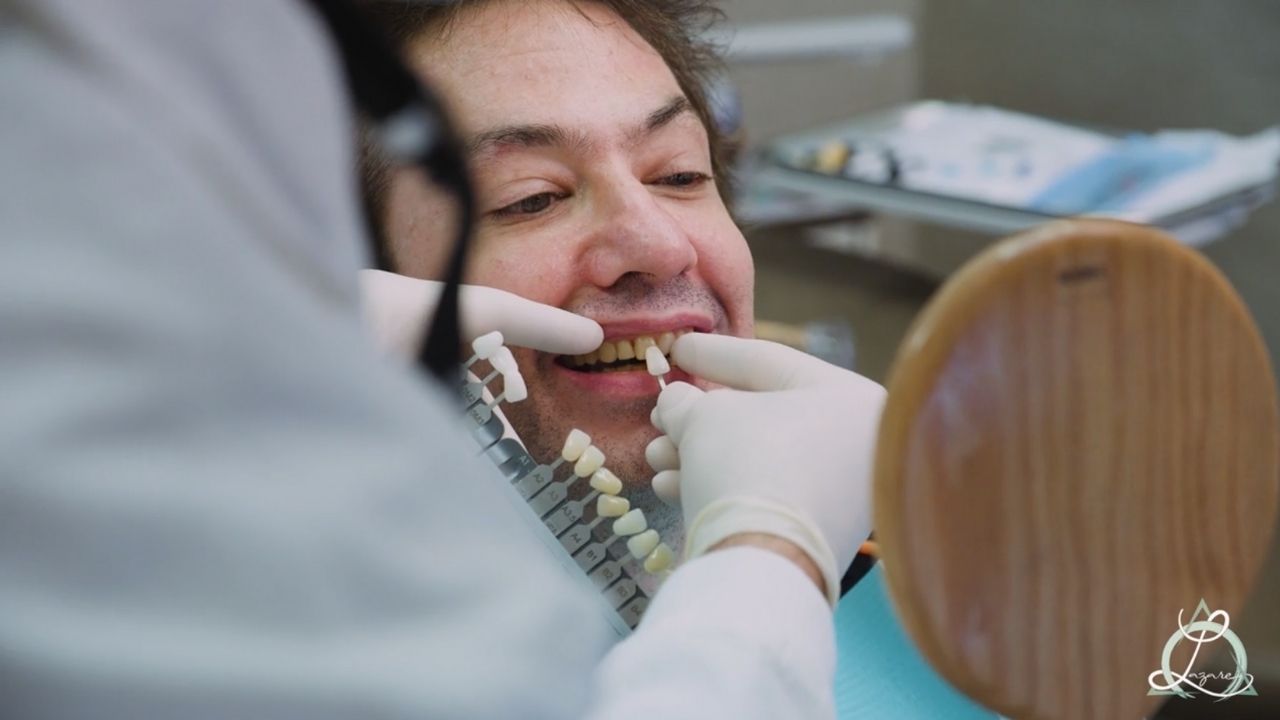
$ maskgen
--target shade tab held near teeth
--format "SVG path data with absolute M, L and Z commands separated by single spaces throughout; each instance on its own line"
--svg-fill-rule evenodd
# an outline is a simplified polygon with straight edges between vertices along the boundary
M 638 560 L 642 560 L 657 548 L 660 542 L 659 533 L 651 528 L 628 539 L 627 544 L 628 549 L 634 558 Z
M 601 517 L 620 517 L 626 514 L 630 509 L 630 505 L 628 500 L 624 498 L 610 495 L 600 495 L 597 499 L 597 514 Z
M 606 468 L 602 467 L 593 474 L 590 481 L 591 487 L 606 495 L 616 495 L 621 492 L 623 486 L 621 481 L 616 475 Z
M 573 429 L 567 437 L 562 450 L 562 458 L 567 462 L 576 462 L 588 448 L 591 442 L 590 436 L 586 433 L 578 429 Z
M 670 373 L 670 365 L 667 359 L 659 348 L 655 346 L 649 346 L 646 350 L 645 357 L 648 373 L 652 376 L 658 377 Z
M 626 536 L 635 535 L 644 531 L 647 529 L 647 523 L 642 509 L 637 508 L 631 510 L 616 520 L 612 526 L 613 534 L 621 536 Z
M 597 446 L 592 445 L 585 450 L 575 463 L 573 470 L 576 475 L 583 478 L 589 477 L 602 467 L 606 459 L 604 453 Z

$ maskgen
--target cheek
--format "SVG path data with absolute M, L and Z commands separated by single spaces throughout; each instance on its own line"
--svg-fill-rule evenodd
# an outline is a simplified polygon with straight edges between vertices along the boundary
M 531 236 L 515 238 L 481 230 L 475 237 L 468 266 L 467 282 L 502 289 L 532 300 L 555 306 L 563 305 L 574 288 L 574 264 L 569 248 L 548 239 Z
M 728 313 L 732 333 L 741 336 L 751 336 L 754 324 L 754 267 L 749 248 L 743 236 L 726 211 L 722 210 L 714 214 L 702 213 L 699 219 L 691 221 L 692 234 L 698 255 L 698 272 L 724 304 Z
M 451 198 L 424 180 L 419 170 L 402 169 L 395 172 L 388 190 L 384 220 L 384 229 L 394 267 L 400 274 L 426 279 L 440 279 L 443 274 L 447 256 L 455 241 L 457 208 Z

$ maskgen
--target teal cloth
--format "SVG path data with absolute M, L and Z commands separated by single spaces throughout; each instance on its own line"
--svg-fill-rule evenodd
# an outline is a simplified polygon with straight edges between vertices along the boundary
M 838 604 L 835 615 L 838 657 L 835 688 L 837 717 L 843 720 L 859 720 L 891 718 L 895 720 L 996 720 L 999 716 L 975 703 L 953 688 L 932 669 L 907 636 L 890 604 L 881 566 L 877 565 Z

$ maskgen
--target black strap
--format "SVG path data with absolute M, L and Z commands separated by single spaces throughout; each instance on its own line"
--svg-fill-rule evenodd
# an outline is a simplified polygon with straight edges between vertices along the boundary
M 445 284 L 417 360 L 419 366 L 432 376 L 451 385 L 456 381 L 460 350 L 459 293 L 473 221 L 474 200 L 465 161 L 448 118 L 437 99 L 404 64 L 391 41 L 348 0 L 308 0 L 310 4 L 328 26 L 337 45 L 355 105 L 368 117 L 385 151 L 395 163 L 419 165 L 431 179 L 455 197 L 460 214 L 458 232 L 445 272 Z

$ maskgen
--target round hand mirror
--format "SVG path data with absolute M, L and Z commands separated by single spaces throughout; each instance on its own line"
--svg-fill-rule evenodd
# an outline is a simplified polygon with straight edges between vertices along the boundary
M 1001 242 L 971 262 L 942 288 L 911 328 L 892 369 L 875 462 L 875 525 L 890 594 L 908 633 L 941 675 L 970 696 L 1011 719 L 1142 718 L 1168 697 L 1150 693 L 1148 675 L 1161 668 L 1163 648 L 1201 603 L 1234 616 L 1242 607 L 1268 549 L 1276 514 L 1280 441 L 1274 380 L 1265 347 L 1242 301 L 1218 271 L 1199 255 L 1155 229 L 1109 221 L 1061 221 Z

